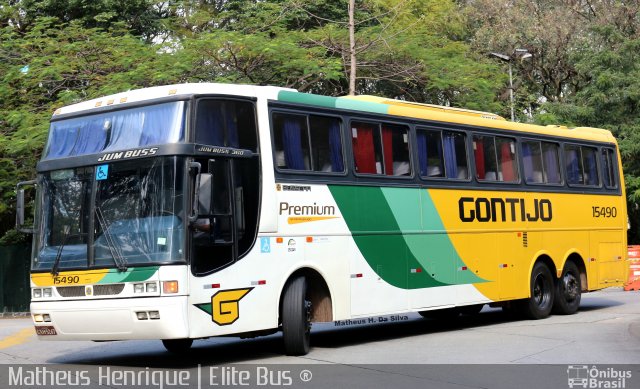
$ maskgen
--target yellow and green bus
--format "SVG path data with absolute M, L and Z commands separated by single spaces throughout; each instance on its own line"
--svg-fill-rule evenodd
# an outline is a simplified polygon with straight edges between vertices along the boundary
M 284 88 L 201 83 L 164 86 L 131 91 L 60 108 L 52 117 L 48 141 L 34 181 L 18 184 L 18 227 L 34 233 L 31 267 L 31 312 L 40 340 L 91 340 L 160 339 L 171 352 L 188 350 L 194 339 L 234 335 L 245 337 L 282 331 L 286 354 L 299 355 L 309 352 L 311 323 L 343 320 L 412 311 L 430 317 L 477 313 L 486 303 L 522 313 L 531 319 L 541 319 L 552 313 L 573 314 L 579 309 L 581 293 L 621 284 L 625 276 L 627 217 L 623 176 L 616 141 L 609 131 L 591 128 L 546 127 L 509 122 L 494 114 L 366 96 L 336 98 L 302 93 Z M 35 225 L 24 227 L 24 187 L 36 186 Z

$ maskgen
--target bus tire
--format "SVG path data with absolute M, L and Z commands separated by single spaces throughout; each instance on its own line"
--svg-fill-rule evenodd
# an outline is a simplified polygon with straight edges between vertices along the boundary
M 442 309 L 439 309 L 423 311 L 418 312 L 422 317 L 426 319 L 439 320 L 447 321 L 448 320 L 453 320 L 457 318 L 460 314 L 460 310 L 457 308 L 446 308 Z
M 523 301 L 521 306 L 522 312 L 528 319 L 542 319 L 548 317 L 553 307 L 555 294 L 554 279 L 548 267 L 542 262 L 537 262 L 534 266 L 531 274 L 530 287 L 530 298 Z
M 482 309 L 483 309 L 484 305 L 485 304 L 473 304 L 475 305 L 470 305 L 459 307 L 457 308 L 460 313 L 461 314 L 467 316 L 473 316 L 479 314 Z
M 166 339 L 161 341 L 164 346 L 169 352 L 177 354 L 181 354 L 186 352 L 190 349 L 194 339 Z
M 581 291 L 580 272 L 574 262 L 568 261 L 565 265 L 561 276 L 556 283 L 554 304 L 553 305 L 553 312 L 559 314 L 568 315 L 576 313 L 579 307 L 581 299 Z
M 282 327 L 285 353 L 288 355 L 305 355 L 309 352 L 310 344 L 311 316 L 311 302 L 306 299 L 306 292 L 307 286 L 305 277 L 299 277 L 292 280 L 286 289 L 283 297 L 282 310 Z

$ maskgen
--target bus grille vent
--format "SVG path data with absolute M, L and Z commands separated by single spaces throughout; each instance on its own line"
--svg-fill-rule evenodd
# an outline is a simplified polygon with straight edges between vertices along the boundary
M 528 247 L 528 233 L 526 232 L 525 231 L 522 235 L 523 243 L 523 247 Z
M 93 285 L 93 296 L 98 296 L 117 295 L 121 293 L 124 289 L 124 284 L 109 284 L 105 285 Z M 86 292 L 85 291 L 85 286 L 70 286 L 66 287 L 57 287 L 57 292 L 63 297 L 84 297 Z
M 117 295 L 121 293 L 123 291 L 125 284 L 109 284 L 105 285 L 95 285 L 94 288 L 94 295 L 98 296 L 111 295 Z

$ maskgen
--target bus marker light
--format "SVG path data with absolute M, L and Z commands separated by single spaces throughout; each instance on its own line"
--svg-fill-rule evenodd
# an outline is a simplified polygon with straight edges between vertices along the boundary
M 146 292 L 150 293 L 154 293 L 157 292 L 158 288 L 156 283 L 154 282 L 149 282 L 151 283 L 146 283 Z
M 283 243 L 283 238 L 281 237 L 277 237 L 276 239 L 276 243 Z
M 458 269 L 461 271 L 463 271 L 468 270 L 467 266 L 463 266 Z
M 170 91 L 169 89 L 168 95 L 175 95 L 177 93 L 177 89 L 171 89 Z
M 362 278 L 363 276 L 363 274 L 362 273 L 356 273 L 358 274 L 353 274 L 352 273 L 351 278 Z
M 220 288 L 220 284 L 218 283 L 214 283 L 216 284 L 212 284 L 211 287 L 212 288 Z
M 251 284 L 253 286 L 260 285 L 264 285 L 266 284 L 266 280 L 261 280 L 257 281 L 252 281 Z
M 411 272 L 412 273 L 421 273 L 422 271 L 422 269 L 420 268 L 413 269 L 412 267 Z
M 148 320 L 148 316 L 147 312 L 136 312 L 137 318 L 139 320 Z
M 313 241 L 313 237 L 306 237 L 306 242 L 308 243 L 312 243 Z
M 498 267 L 503 268 L 507 268 L 508 266 L 508 264 L 502 264 Z
M 44 321 L 43 315 L 41 314 L 34 314 L 33 317 L 35 322 L 39 323 Z
M 114 100 L 112 99 L 111 99 L 107 101 L 107 105 L 111 105 L 114 104 Z
M 127 101 L 128 97 L 124 97 L 122 98 L 121 98 L 119 102 L 122 103 L 128 102 Z
M 163 284 L 163 292 L 166 294 L 173 294 L 178 293 L 178 281 L 164 281 Z

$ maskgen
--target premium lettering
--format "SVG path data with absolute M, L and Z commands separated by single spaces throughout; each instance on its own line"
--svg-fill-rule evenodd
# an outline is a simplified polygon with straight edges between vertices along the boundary
M 304 216 L 318 216 L 335 215 L 335 206 L 322 206 L 315 203 L 312 205 L 291 205 L 286 202 L 282 202 L 281 201 L 279 215 L 287 214 L 285 215 Z

